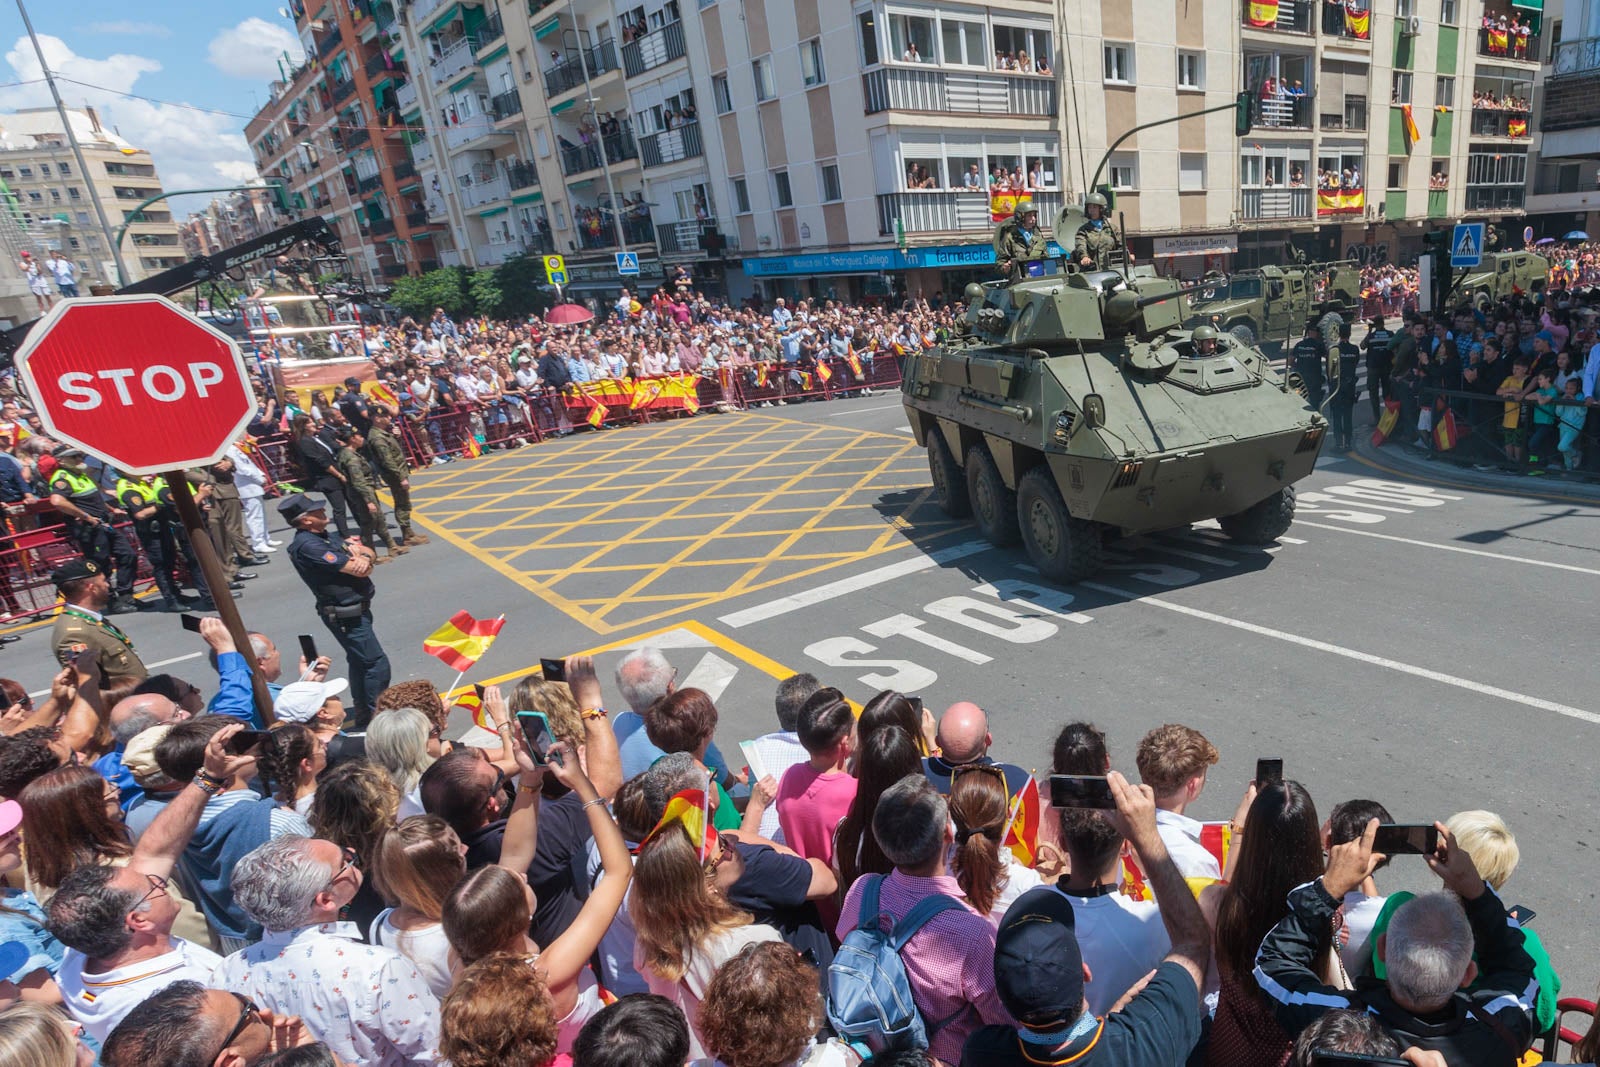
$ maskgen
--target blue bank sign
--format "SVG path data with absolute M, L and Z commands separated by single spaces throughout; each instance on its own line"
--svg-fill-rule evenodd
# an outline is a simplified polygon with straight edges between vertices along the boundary
M 915 269 L 940 269 L 989 266 L 995 264 L 995 255 L 991 244 L 911 247 L 903 251 L 895 248 L 874 249 L 853 252 L 819 253 L 749 259 L 742 260 L 743 271 L 749 277 L 765 277 L 819 274 L 874 273 Z M 1062 250 L 1052 241 L 1051 255 L 1060 255 Z

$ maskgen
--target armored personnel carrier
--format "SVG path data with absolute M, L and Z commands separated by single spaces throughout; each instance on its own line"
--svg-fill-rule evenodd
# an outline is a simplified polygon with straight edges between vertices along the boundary
M 995 545 L 1022 544 L 1041 573 L 1058 581 L 1077 581 L 1100 570 L 1103 538 L 1161 530 L 1215 517 L 1229 537 L 1248 543 L 1268 543 L 1289 529 L 1294 514 L 1294 483 L 1312 472 L 1328 424 L 1275 374 L 1263 353 L 1226 334 L 1200 344 L 1180 322 L 1183 290 L 1170 280 L 1125 270 L 1060 273 L 968 286 L 964 334 L 908 359 L 901 391 L 915 440 L 926 448 L 936 499 L 948 514 L 971 519 Z M 1063 210 L 1053 226 L 1058 244 L 1068 249 L 1085 217 L 1075 205 Z
M 1184 323 L 1192 327 L 1206 322 L 1230 334 L 1246 345 L 1279 345 L 1288 337 L 1298 338 L 1309 321 L 1319 319 L 1329 312 L 1339 313 L 1348 321 L 1358 317 L 1361 308 L 1359 268 L 1353 261 L 1280 267 L 1269 266 L 1237 273 L 1224 280 L 1203 284 L 1189 300 L 1190 312 Z

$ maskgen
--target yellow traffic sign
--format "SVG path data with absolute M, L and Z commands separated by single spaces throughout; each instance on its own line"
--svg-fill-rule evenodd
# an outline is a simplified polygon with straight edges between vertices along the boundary
M 542 258 L 549 283 L 553 285 L 563 285 L 568 283 L 568 277 L 564 263 L 564 258 L 559 255 L 549 255 Z

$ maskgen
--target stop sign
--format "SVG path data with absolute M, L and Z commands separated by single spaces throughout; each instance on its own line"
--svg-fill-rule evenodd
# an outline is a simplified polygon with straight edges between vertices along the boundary
M 143 475 L 208 464 L 219 460 L 252 419 L 256 405 L 241 352 L 234 341 L 157 294 L 63 300 L 57 303 L 32 331 L 14 361 L 50 436 L 71 444 L 124 471 Z

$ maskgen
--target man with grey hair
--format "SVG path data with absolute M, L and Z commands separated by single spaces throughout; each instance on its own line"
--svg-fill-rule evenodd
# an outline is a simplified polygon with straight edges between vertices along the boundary
M 344 1062 L 397 1067 L 438 1063 L 439 1002 L 413 963 L 391 949 L 363 944 L 357 926 L 338 921 L 364 880 L 352 851 L 321 839 L 285 834 L 246 854 L 233 870 L 232 889 L 240 908 L 265 930 L 263 940 L 226 957 L 213 973 L 209 985 L 247 995 L 258 1005 L 280 1015 L 295 1015 Z
M 1424 858 L 1448 891 L 1414 897 L 1398 909 L 1377 944 L 1376 960 L 1384 966 L 1385 977 L 1363 976 L 1351 992 L 1326 986 L 1319 976 L 1326 933 L 1345 894 L 1355 889 L 1384 857 L 1372 851 L 1378 820 L 1373 818 L 1360 839 L 1333 846 L 1325 875 L 1290 892 L 1288 915 L 1265 936 L 1257 956 L 1254 978 L 1272 1003 L 1278 1023 L 1292 1037 L 1326 1011 L 1343 1008 L 1368 1011 L 1385 1024 L 1405 1047 L 1437 1051 L 1451 1067 L 1512 1067 L 1534 1037 L 1533 1006 L 1538 990 L 1533 960 L 1525 950 L 1520 927 L 1480 875 L 1472 859 L 1443 824 L 1435 824 L 1439 837 L 1437 852 Z
M 995 927 L 969 906 L 946 861 L 955 840 L 946 800 L 922 776 L 908 776 L 886 790 L 873 815 L 872 831 L 895 870 L 887 876 L 869 875 L 857 879 L 846 896 L 836 934 L 841 941 L 861 924 L 864 900 L 876 904 L 875 910 L 899 923 L 919 902 L 932 897 L 950 897 L 954 905 L 934 915 L 899 949 L 916 1007 L 930 1032 L 930 1054 L 947 1064 L 959 1064 L 967 1037 L 986 1024 L 1016 1025 L 999 998 L 994 978 Z
M 640 646 L 623 657 L 615 671 L 616 684 L 629 709 L 616 715 L 611 721 L 618 744 L 623 781 L 640 775 L 666 752 L 651 742 L 645 729 L 644 713 L 658 701 L 676 690 L 678 672 L 659 649 L 652 646 Z M 726 765 L 713 740 L 706 753 L 706 764 L 725 774 Z

